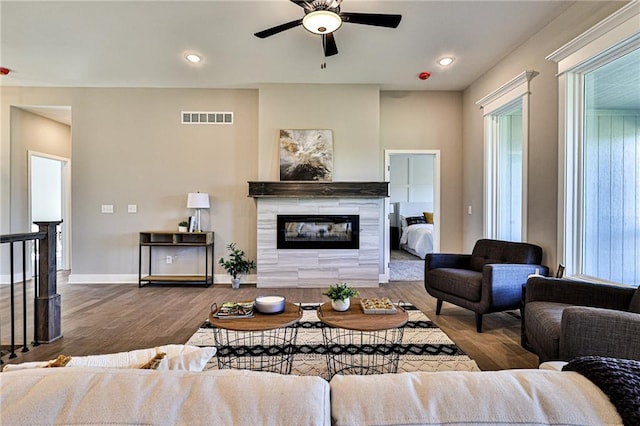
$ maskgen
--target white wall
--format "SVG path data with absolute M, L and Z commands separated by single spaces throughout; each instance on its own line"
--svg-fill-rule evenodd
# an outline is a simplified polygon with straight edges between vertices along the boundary
M 73 111 L 72 153 L 59 155 L 73 158 L 72 187 L 72 281 L 130 281 L 137 278 L 138 260 L 138 232 L 152 230 L 177 229 L 177 224 L 193 212 L 186 208 L 186 193 L 197 191 L 210 193 L 212 208 L 202 214 L 207 228 L 216 231 L 215 258 L 225 254 L 225 244 L 234 240 L 255 259 L 255 204 L 247 196 L 247 181 L 257 178 L 257 90 L 36 88 L 8 88 L 2 87 L 2 123 L 9 123 L 10 105 L 70 105 Z M 11 191 L 10 202 L 2 205 L 3 232 L 27 232 L 26 149 L 3 125 L 2 132 L 3 171 L 2 196 Z M 234 125 L 180 125 L 181 110 L 234 111 Z M 195 273 L 204 268 L 204 261 L 189 253 L 178 252 L 171 271 L 162 269 L 170 267 L 160 262 L 154 272 Z M 100 207 L 103 203 L 114 205 L 114 214 L 101 214 Z M 127 204 L 137 204 L 138 213 L 127 213 Z M 10 224 L 5 215 L 10 204 L 12 213 Z M 10 165 L 5 159 L 4 152 L 12 152 Z M 5 168 L 11 171 L 11 179 L 5 176 Z
M 460 92 L 382 92 L 380 103 L 380 129 L 381 149 L 399 149 L 440 150 L 441 174 L 440 216 L 441 252 L 460 252 L 462 239 L 462 206 L 461 202 L 462 186 L 462 97 Z
M 378 86 L 364 85 L 288 85 L 265 85 L 260 88 L 259 103 L 259 133 L 258 180 L 271 181 L 279 181 L 279 163 L 278 138 L 280 129 L 333 129 L 334 160 L 333 181 L 381 181 L 383 177 L 379 136 L 380 98 Z
M 476 240 L 483 237 L 483 115 L 475 102 L 498 88 L 527 69 L 540 72 L 531 82 L 530 91 L 528 193 L 528 241 L 540 245 L 544 252 L 544 263 L 554 270 L 557 264 L 557 240 L 558 138 L 558 88 L 556 64 L 544 58 L 551 53 L 625 4 L 625 2 L 577 2 L 473 83 L 463 94 L 463 144 L 462 148 L 463 182 L 462 200 L 463 206 L 473 206 L 473 215 L 463 215 L 462 230 L 464 251 L 470 251 Z
M 72 158 L 72 138 L 70 126 L 45 118 L 19 108 L 14 107 L 9 109 L 11 116 L 10 126 L 11 132 L 11 167 L 6 167 L 12 170 L 11 177 L 12 181 L 11 190 L 11 232 L 30 232 L 31 225 L 28 221 L 28 189 L 29 185 L 27 169 L 28 163 L 28 150 L 66 158 Z

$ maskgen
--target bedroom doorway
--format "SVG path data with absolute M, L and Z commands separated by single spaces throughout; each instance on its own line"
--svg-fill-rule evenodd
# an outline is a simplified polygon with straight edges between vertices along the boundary
M 386 242 L 385 247 L 386 261 L 385 276 L 389 281 L 415 281 L 423 279 L 424 269 L 424 258 L 427 253 L 440 251 L 440 150 L 385 150 L 385 179 L 389 184 L 389 196 L 386 207 Z
M 56 258 L 58 270 L 69 270 L 69 251 L 70 197 L 70 171 L 71 163 L 70 159 L 28 150 L 29 165 L 28 169 L 29 179 L 29 223 L 31 223 L 31 232 L 37 232 L 39 227 L 32 222 L 39 221 L 48 221 L 63 220 L 56 228 Z

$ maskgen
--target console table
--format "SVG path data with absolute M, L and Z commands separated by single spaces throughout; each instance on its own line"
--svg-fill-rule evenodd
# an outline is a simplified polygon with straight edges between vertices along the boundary
M 143 282 L 147 284 L 158 283 L 181 284 L 203 284 L 206 288 L 213 283 L 214 259 L 214 232 L 182 232 L 160 231 L 139 232 L 139 287 L 143 287 Z M 205 260 L 205 267 L 204 274 L 182 275 L 154 275 L 152 272 L 152 251 L 153 247 L 178 248 L 187 248 L 191 247 L 200 248 L 204 248 Z M 148 246 L 148 275 L 143 276 L 143 248 Z

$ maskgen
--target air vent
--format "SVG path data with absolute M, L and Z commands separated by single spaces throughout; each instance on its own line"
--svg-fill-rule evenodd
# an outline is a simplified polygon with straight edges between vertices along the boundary
M 206 112 L 186 111 L 182 111 L 181 115 L 182 119 L 182 124 L 233 124 L 233 112 Z

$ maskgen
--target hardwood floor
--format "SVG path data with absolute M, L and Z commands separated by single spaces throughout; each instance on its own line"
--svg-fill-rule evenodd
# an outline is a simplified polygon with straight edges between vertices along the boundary
M 185 343 L 207 316 L 211 304 L 232 300 L 251 300 L 258 295 L 282 294 L 291 302 L 323 302 L 329 300 L 321 293 L 326 289 L 258 289 L 252 285 L 243 285 L 236 291 L 230 285 L 216 284 L 210 287 L 148 286 L 141 288 L 134 284 L 111 284 L 97 285 L 67 284 L 66 274 L 59 274 L 58 292 L 61 296 L 63 337 L 57 341 L 30 348 L 29 352 L 23 353 L 17 348 L 17 358 L 11 359 L 5 354 L 1 359 L 6 363 L 13 363 L 51 359 L 60 354 L 76 356 L 125 351 L 173 343 Z M 392 282 L 376 288 L 359 289 L 361 297 L 376 297 L 387 296 L 394 300 L 402 300 L 417 306 L 484 370 L 490 370 L 537 367 L 537 357 L 520 346 L 520 320 L 509 313 L 495 313 L 484 316 L 483 333 L 476 333 L 474 314 L 467 310 L 445 303 L 441 315 L 435 316 L 435 300 L 425 292 L 422 282 Z M 9 286 L 0 286 L 0 322 L 2 343 L 7 344 L 9 337 Z M 27 291 L 28 310 L 34 297 Z M 17 290 L 15 298 L 21 299 L 21 291 Z M 20 341 L 22 325 L 17 326 Z

